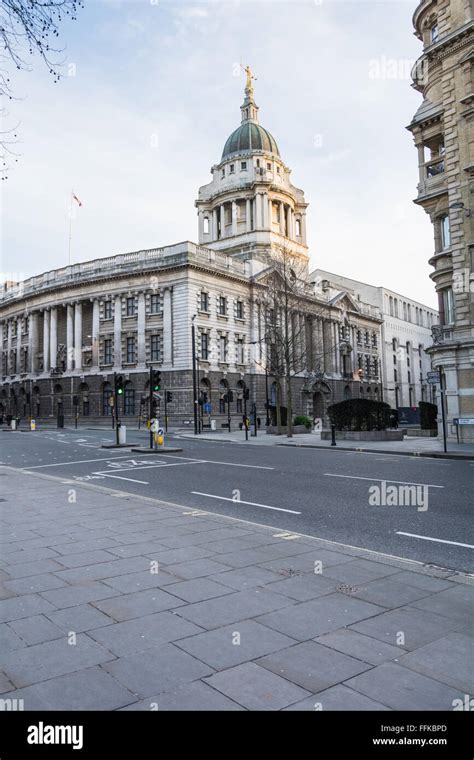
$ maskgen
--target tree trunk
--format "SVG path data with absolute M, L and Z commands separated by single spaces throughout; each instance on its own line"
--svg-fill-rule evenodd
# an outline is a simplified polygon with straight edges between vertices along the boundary
M 282 427 L 281 422 L 281 408 L 280 387 L 280 383 L 278 379 L 276 382 L 276 412 L 277 434 L 281 435 L 282 432 L 281 427 Z
M 287 437 L 290 438 L 293 436 L 292 421 L 292 397 L 291 380 L 291 376 L 289 372 L 286 379 L 287 387 Z

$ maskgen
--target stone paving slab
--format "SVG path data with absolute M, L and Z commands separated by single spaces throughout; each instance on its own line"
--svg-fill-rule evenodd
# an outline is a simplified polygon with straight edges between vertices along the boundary
M 28 476 L 30 490 L 22 488 L 25 475 L 4 466 L 2 484 L 7 501 L 0 504 L 0 694 L 25 701 L 25 709 L 184 710 L 347 710 L 452 709 L 453 700 L 473 692 L 473 577 L 304 536 L 285 542 L 273 529 L 206 512 L 194 516 L 189 509 L 74 481 L 78 498 L 75 506 L 67 503 L 68 482 L 35 473 Z

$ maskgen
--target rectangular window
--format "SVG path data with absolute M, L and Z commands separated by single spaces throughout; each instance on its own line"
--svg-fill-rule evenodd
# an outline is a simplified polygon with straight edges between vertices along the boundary
M 247 169 L 247 163 L 246 161 L 242 161 L 241 164 L 241 171 L 246 171 Z
M 267 170 L 269 170 L 270 171 L 272 167 L 272 166 L 270 162 L 267 162 Z
M 104 304 L 104 319 L 109 320 L 107 319 L 112 319 L 112 302 L 110 301 L 105 301 Z
M 226 403 L 225 399 L 221 397 L 219 400 L 219 413 L 221 414 L 225 414 L 226 412 Z
M 126 315 L 129 316 L 134 316 L 135 314 L 135 298 L 133 297 L 128 297 L 126 300 Z
M 160 298 L 159 294 L 152 294 L 150 297 L 150 313 L 153 314 L 158 314 L 160 311 Z
M 208 360 L 209 356 L 209 337 L 207 333 L 201 333 L 200 339 L 201 351 L 201 358 L 204 360 Z
M 230 173 L 234 173 L 235 167 L 235 165 L 234 164 L 230 164 L 229 170 L 230 168 Z
M 236 302 L 236 318 L 239 319 L 243 319 L 244 317 L 244 307 L 243 302 L 239 300 L 239 301 Z
M 28 349 L 26 346 L 23 351 L 23 372 L 25 372 L 25 374 L 28 370 Z
M 440 221 L 441 239 L 442 250 L 445 250 L 450 247 L 451 243 L 450 233 L 450 229 L 449 216 L 447 215 L 442 216 Z
M 153 362 L 159 361 L 160 357 L 160 346 L 159 335 L 152 335 L 150 339 L 150 360 Z
M 243 411 L 243 402 L 242 398 L 237 398 L 236 403 L 236 412 L 238 413 L 242 413 Z
M 397 371 L 398 370 L 394 369 L 394 381 L 397 382 Z
M 209 217 L 204 217 L 203 222 L 203 233 L 205 234 L 209 234 L 210 230 L 209 223 Z
M 454 323 L 454 309 L 453 292 L 450 288 L 442 291 L 443 320 L 443 325 L 449 325 Z
M 296 219 L 295 221 L 296 235 L 298 237 L 302 236 L 301 235 L 301 221 L 300 219 Z
M 136 342 L 135 337 L 128 337 L 126 340 L 126 359 L 127 363 L 133 363 L 136 361 L 135 354 L 135 346 Z
M 105 339 L 104 342 L 104 364 L 112 364 L 113 362 L 112 349 L 112 340 L 110 339 Z
M 224 178 L 225 178 L 225 168 L 222 168 L 221 177 Z
M 103 388 L 102 407 L 102 414 L 105 416 L 110 416 L 112 413 L 112 408 L 110 404 L 110 401 L 113 396 L 113 392 L 111 388 Z
M 200 298 L 200 310 L 206 312 L 210 311 L 209 310 L 209 300 L 208 293 L 204 291 L 201 291 Z
M 438 41 L 439 37 L 439 29 L 437 24 L 436 24 L 431 27 L 431 43 L 434 43 Z
M 227 336 L 220 336 L 219 341 L 219 361 L 222 362 L 226 362 L 227 360 Z
M 222 316 L 225 316 L 227 311 L 226 300 L 227 299 L 223 296 L 219 296 L 218 303 L 218 314 Z

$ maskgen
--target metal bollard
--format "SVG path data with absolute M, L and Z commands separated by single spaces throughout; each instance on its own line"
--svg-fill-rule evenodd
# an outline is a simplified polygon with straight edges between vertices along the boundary
M 336 446 L 336 427 L 335 425 L 331 425 L 331 436 L 332 434 L 331 446 Z

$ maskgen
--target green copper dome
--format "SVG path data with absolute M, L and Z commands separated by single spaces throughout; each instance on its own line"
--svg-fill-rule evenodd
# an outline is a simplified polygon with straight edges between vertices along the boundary
M 235 154 L 244 153 L 249 153 L 255 151 L 264 151 L 280 157 L 278 146 L 272 135 L 265 129 L 257 123 L 252 121 L 246 121 L 239 126 L 230 136 L 225 143 L 221 161 Z

